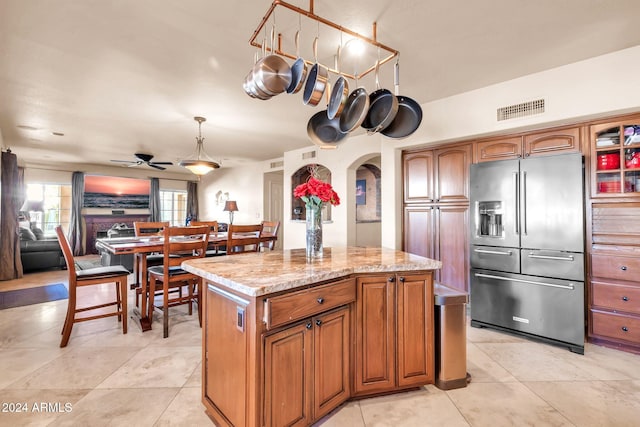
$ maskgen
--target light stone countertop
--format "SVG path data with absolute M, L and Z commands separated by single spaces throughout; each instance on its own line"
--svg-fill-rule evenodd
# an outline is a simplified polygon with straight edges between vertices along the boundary
M 304 249 L 264 252 L 205 258 L 187 261 L 182 264 L 183 268 L 206 279 L 252 297 L 288 290 L 323 281 L 342 277 L 354 273 L 371 273 L 428 270 L 441 269 L 442 262 L 392 249 L 376 247 L 334 247 L 324 249 L 324 258 L 311 262 L 307 262 Z

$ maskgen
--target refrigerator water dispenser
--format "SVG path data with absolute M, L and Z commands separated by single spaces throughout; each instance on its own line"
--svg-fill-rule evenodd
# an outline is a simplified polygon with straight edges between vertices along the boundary
M 477 214 L 479 220 L 475 223 L 479 225 L 476 231 L 477 236 L 496 237 L 502 237 L 504 228 L 502 222 L 502 201 L 481 201 L 477 203 Z

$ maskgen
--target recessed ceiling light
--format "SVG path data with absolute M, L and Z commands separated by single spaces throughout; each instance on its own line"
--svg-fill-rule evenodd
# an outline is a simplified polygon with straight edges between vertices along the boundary
M 64 136 L 64 133 L 60 132 L 51 132 L 52 135 L 57 136 Z
M 17 125 L 16 127 L 20 129 L 29 130 L 36 131 L 34 130 L 39 130 L 39 128 L 33 126 L 25 125 Z

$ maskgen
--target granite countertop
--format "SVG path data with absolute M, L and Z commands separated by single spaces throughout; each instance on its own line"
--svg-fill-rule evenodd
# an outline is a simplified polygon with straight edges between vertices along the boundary
M 296 249 L 205 258 L 187 261 L 182 264 L 184 269 L 248 296 L 260 296 L 280 291 L 293 289 L 317 282 L 338 278 L 354 273 L 370 273 L 404 271 L 431 270 L 442 268 L 439 261 L 391 249 L 376 247 L 335 247 L 333 248 L 324 248 L 324 255 L 322 259 L 311 262 L 306 262 L 305 249 Z

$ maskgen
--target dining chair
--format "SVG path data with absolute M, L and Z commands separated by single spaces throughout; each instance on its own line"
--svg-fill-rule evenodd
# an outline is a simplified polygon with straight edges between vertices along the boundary
M 233 255 L 248 252 L 259 252 L 261 239 L 259 238 L 262 231 L 262 224 L 248 225 L 235 225 L 231 224 L 228 226 L 227 239 L 227 255 Z
M 162 253 L 151 253 L 149 254 L 141 253 L 136 255 L 136 281 L 137 283 L 135 299 L 136 307 L 139 307 L 139 299 L 142 292 L 141 284 L 143 280 L 148 281 L 147 271 L 148 267 L 162 265 L 164 259 Z M 160 237 L 165 227 L 169 227 L 169 222 L 160 222 L 138 221 L 133 223 L 136 237 Z
M 59 347 L 66 347 L 74 324 L 80 322 L 114 316 L 118 316 L 118 321 L 122 323 L 123 334 L 127 334 L 127 278 L 129 271 L 122 265 L 90 268 L 78 270 L 68 241 L 60 225 L 55 230 L 67 266 L 68 274 L 69 294 L 67 311 L 62 331 L 62 339 Z M 77 307 L 77 289 L 84 286 L 109 284 L 115 283 L 115 301 L 81 307 Z M 77 314 L 96 310 L 101 310 L 96 314 L 77 317 Z M 102 309 L 114 305 L 117 311 L 105 313 Z
M 210 228 L 206 226 L 190 226 L 188 227 L 165 227 L 163 231 L 163 265 L 148 268 L 148 294 L 146 285 L 143 281 L 143 295 L 148 295 L 149 299 L 148 316 L 150 324 L 153 319 L 153 312 L 156 307 L 163 311 L 163 337 L 168 338 L 168 308 L 186 303 L 189 307 L 189 314 L 192 315 L 192 305 L 196 301 L 200 326 L 202 322 L 202 308 L 201 304 L 202 286 L 202 278 L 181 268 L 181 263 L 188 260 L 204 257 L 207 249 Z M 162 305 L 155 306 L 155 291 L 161 291 L 162 297 Z M 170 297 L 169 290 L 186 288 L 186 295 L 182 293 Z
M 280 221 L 262 221 L 262 229 L 260 237 L 262 238 L 267 237 L 273 237 L 275 238 L 267 241 L 261 241 L 260 245 L 261 249 L 267 249 L 272 250 L 274 249 L 280 224 Z
M 219 230 L 218 221 L 213 220 L 209 221 L 204 220 L 204 221 L 193 220 L 190 223 L 191 226 L 200 226 L 205 225 L 210 227 L 210 233 L 217 233 Z M 208 249 L 205 256 L 208 257 L 217 256 L 221 256 L 226 255 L 226 250 L 223 251 L 224 245 L 217 244 L 213 245 L 210 242 L 209 246 L 212 249 Z

